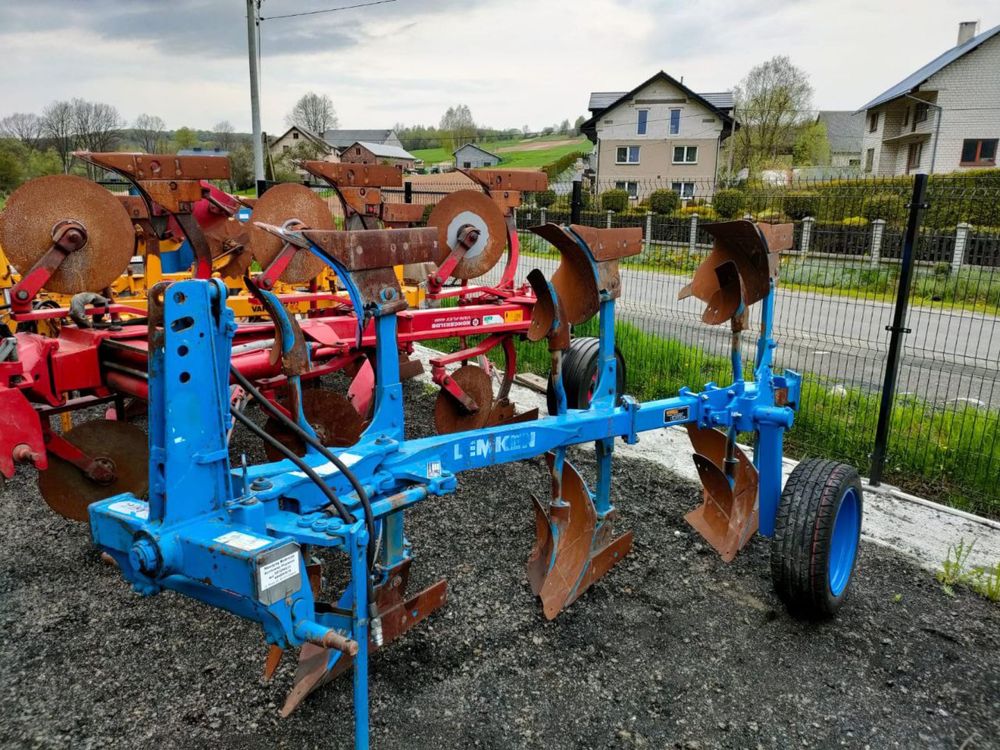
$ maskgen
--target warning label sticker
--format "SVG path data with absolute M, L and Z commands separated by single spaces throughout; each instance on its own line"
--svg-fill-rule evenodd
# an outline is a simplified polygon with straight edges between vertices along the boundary
M 148 519 L 149 513 L 148 505 L 144 502 L 132 501 L 119 501 L 108 506 L 109 510 L 120 513 L 133 516 L 140 519 L 144 520 Z
M 690 408 L 686 407 L 679 407 L 666 409 L 664 412 L 664 424 L 667 425 L 682 422 L 687 422 Z
M 259 567 L 259 585 L 261 590 L 265 590 L 277 585 L 294 577 L 300 572 L 300 552 L 296 550 L 291 553 Z
M 505 322 L 503 316 L 495 314 L 485 314 L 482 319 L 484 325 L 500 325 Z
M 517 310 L 512 310 L 504 312 L 504 317 L 507 322 L 519 322 L 523 320 L 523 311 L 519 309 Z
M 269 544 L 271 540 L 251 535 L 236 531 L 232 531 L 214 539 L 213 541 L 238 549 L 245 551 L 250 551 L 258 549 Z

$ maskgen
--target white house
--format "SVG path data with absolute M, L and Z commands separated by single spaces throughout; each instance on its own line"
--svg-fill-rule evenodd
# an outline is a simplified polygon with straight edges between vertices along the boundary
M 978 35 L 978 22 L 964 22 L 959 25 L 957 44 L 860 108 L 866 117 L 862 147 L 862 167 L 866 172 L 886 176 L 906 174 L 913 172 L 944 173 L 996 166 L 998 141 L 1000 137 L 1000 25 Z
M 685 197 L 714 190 L 721 142 L 732 133 L 734 122 L 732 117 L 733 99 L 731 92 L 696 93 L 661 70 L 628 92 L 593 92 L 588 106 L 593 116 L 581 125 L 581 132 L 595 144 L 596 176 L 599 191 L 614 187 L 627 190 L 631 197 L 640 199 L 655 189 L 671 188 Z

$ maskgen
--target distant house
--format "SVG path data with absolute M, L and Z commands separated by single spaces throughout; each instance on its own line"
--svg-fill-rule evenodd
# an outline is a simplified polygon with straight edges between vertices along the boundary
M 961 22 L 956 45 L 864 105 L 857 111 L 866 117 L 862 147 L 862 167 L 867 172 L 887 176 L 907 174 L 913 172 L 941 173 L 996 166 L 1000 124 L 1000 25 L 978 34 L 978 22 Z
M 400 146 L 388 145 L 369 142 L 357 141 L 341 151 L 340 158 L 342 162 L 365 164 L 389 164 L 405 170 L 414 169 L 416 158 Z
M 593 116 L 581 125 L 581 131 L 595 146 L 597 183 L 599 191 L 614 187 L 627 190 L 632 199 L 642 199 L 652 190 L 669 187 L 686 198 L 714 190 L 720 145 L 732 133 L 735 125 L 732 115 L 733 99 L 731 92 L 696 93 L 679 81 L 660 71 L 631 90 L 624 92 L 592 92 L 588 108 Z
M 475 144 L 467 143 L 453 152 L 456 168 L 463 168 L 461 169 L 488 167 L 495 166 L 500 163 L 501 159 L 498 155 L 492 153 Z
M 855 167 L 861 165 L 862 146 L 865 117 L 863 113 L 857 113 L 849 111 L 820 111 L 817 116 L 816 122 L 822 122 L 825 126 L 830 147 L 831 161 L 831 167 Z
M 333 162 L 339 161 L 338 152 L 316 134 L 305 128 L 293 125 L 280 136 L 274 139 L 269 139 L 269 155 L 272 162 L 286 155 L 293 159 L 303 159 L 307 158 Z M 303 169 L 295 169 L 297 175 L 304 180 L 310 177 Z
M 334 130 L 326 130 L 322 138 L 328 145 L 341 151 L 358 142 L 371 143 L 402 148 L 402 144 L 394 130 L 390 129 L 354 129 Z

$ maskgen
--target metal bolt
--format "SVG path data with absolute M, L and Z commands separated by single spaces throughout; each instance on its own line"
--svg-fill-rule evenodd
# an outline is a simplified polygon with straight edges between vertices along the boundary
M 273 485 L 269 480 L 263 477 L 258 477 L 251 482 L 250 489 L 256 491 L 261 491 L 271 489 Z
M 129 551 L 129 560 L 132 566 L 147 575 L 152 576 L 156 574 L 160 564 L 158 552 L 155 545 L 149 539 L 141 538 L 134 542 Z

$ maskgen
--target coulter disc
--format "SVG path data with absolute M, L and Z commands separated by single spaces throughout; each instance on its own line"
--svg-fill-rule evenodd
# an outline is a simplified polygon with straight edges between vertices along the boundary
M 0 244 L 9 261 L 23 276 L 40 260 L 52 245 L 52 231 L 58 223 L 69 220 L 77 222 L 87 230 L 87 242 L 81 249 L 69 254 L 45 284 L 45 290 L 65 294 L 74 294 L 87 291 L 98 292 L 109 286 L 127 267 L 135 249 L 136 241 L 135 230 L 128 213 L 116 196 L 103 187 L 83 178 L 71 175 L 52 175 L 29 180 L 10 195 L 0 216 Z
M 147 436 L 140 427 L 124 422 L 98 419 L 77 425 L 61 436 L 90 457 L 112 467 L 116 478 L 107 483 L 99 483 L 87 477 L 82 470 L 53 454 L 49 455 L 49 468 L 38 473 L 38 486 L 43 499 L 56 513 L 73 520 L 88 521 L 88 504 L 128 491 L 138 497 L 145 495 L 148 488 L 148 453 Z
M 304 414 L 307 420 L 313 427 L 321 443 L 328 447 L 345 447 L 358 443 L 366 422 L 346 397 L 339 393 L 319 388 L 303 389 L 302 396 L 302 405 Z M 301 439 L 274 417 L 269 417 L 264 426 L 265 431 L 299 456 L 305 455 L 306 447 Z M 277 461 L 285 458 L 276 449 L 265 443 L 265 453 L 270 461 Z
M 451 395 L 443 390 L 438 394 L 434 410 L 434 422 L 436 431 L 440 434 L 446 434 L 482 428 L 488 422 L 492 406 L 492 382 L 490 376 L 481 368 L 475 365 L 464 365 L 453 372 L 450 376 L 458 385 L 478 406 L 477 412 L 470 412 Z
M 296 219 L 306 227 L 319 230 L 332 230 L 336 228 L 333 217 L 325 201 L 303 184 L 285 183 L 270 188 L 255 204 L 251 222 L 260 222 L 281 227 L 289 219 Z M 288 283 L 305 283 L 316 277 L 325 267 L 323 262 L 308 250 L 298 249 L 280 279 Z M 250 247 L 256 259 L 264 269 L 280 254 L 284 244 L 280 238 L 251 224 L 250 233 Z
M 440 267 L 458 241 L 458 235 L 463 226 L 470 226 L 479 231 L 479 236 L 450 274 L 455 278 L 465 280 L 479 277 L 494 267 L 506 249 L 507 243 L 506 223 L 498 206 L 485 194 L 472 190 L 462 190 L 451 193 L 435 205 L 428 219 L 427 226 L 438 229 L 440 250 L 436 262 Z

